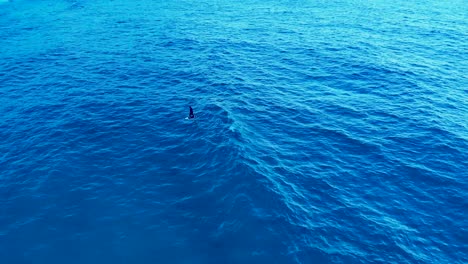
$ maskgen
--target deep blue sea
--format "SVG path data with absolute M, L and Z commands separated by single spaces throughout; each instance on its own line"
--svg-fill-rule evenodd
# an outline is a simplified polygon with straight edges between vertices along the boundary
M 408 0 L 251 0 L 239 1 L 217 0 L 95 0 L 0 0 L 0 264 L 134 264 L 412 263 L 468 264 L 468 0 Z M 192 105 L 196 119 L 185 119 Z

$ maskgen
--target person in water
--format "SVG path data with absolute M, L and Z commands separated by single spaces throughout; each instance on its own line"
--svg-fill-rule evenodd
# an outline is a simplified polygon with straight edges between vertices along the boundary
M 189 115 L 189 119 L 191 119 L 195 118 L 192 107 L 190 105 L 189 107 L 190 111 Z

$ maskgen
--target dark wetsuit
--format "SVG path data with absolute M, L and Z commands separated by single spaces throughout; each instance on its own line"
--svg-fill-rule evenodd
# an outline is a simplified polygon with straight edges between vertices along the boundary
M 189 109 L 190 108 L 189 118 L 191 119 L 195 117 L 193 111 L 192 107 L 190 105 Z

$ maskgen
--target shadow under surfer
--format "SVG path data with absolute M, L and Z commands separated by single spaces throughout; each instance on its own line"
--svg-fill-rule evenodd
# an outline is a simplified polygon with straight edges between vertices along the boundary
M 189 107 L 190 111 L 189 115 L 189 119 L 191 119 L 195 118 L 192 107 L 190 105 Z

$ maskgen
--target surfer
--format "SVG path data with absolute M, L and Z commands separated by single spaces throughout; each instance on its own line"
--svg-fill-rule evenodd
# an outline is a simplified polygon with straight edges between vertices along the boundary
M 190 105 L 189 107 L 190 111 L 189 116 L 188 118 L 191 119 L 195 118 L 192 107 Z

